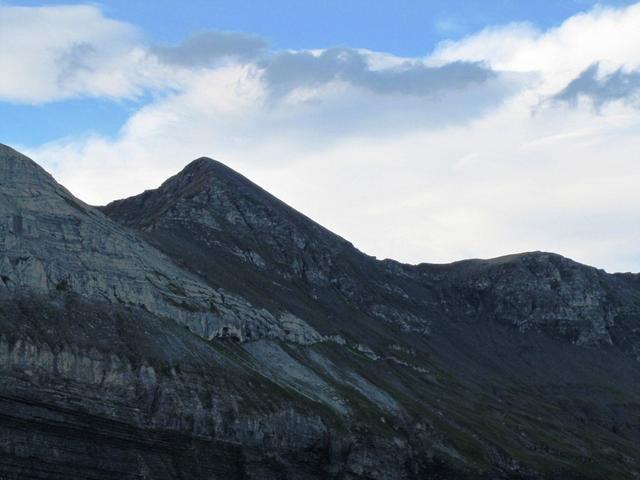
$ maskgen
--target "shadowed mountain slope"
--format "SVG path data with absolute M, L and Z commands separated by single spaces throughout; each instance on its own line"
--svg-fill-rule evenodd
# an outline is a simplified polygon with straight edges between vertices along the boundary
M 386 478 L 497 479 L 636 479 L 640 471 L 640 285 L 635 275 L 612 275 L 553 254 L 537 252 L 441 265 L 408 265 L 371 258 L 220 163 L 201 157 L 155 190 L 96 209 L 77 200 L 33 162 L 8 147 L 0 146 L 0 401 L 0 475 L 9 478 L 291 478 L 382 479 Z
M 381 321 L 413 333 L 427 334 L 433 324 L 487 315 L 490 319 L 512 324 L 521 330 L 536 328 L 578 344 L 612 344 L 631 354 L 640 354 L 640 338 L 624 325 L 626 317 L 640 314 L 640 291 L 634 283 L 620 276 L 612 276 L 553 254 L 538 252 L 507 256 L 491 260 L 469 260 L 447 265 L 403 265 L 389 260 L 381 262 L 360 252 L 349 243 L 289 207 L 234 171 L 211 159 L 200 158 L 156 189 L 132 198 L 111 203 L 102 210 L 117 222 L 140 231 L 145 238 L 189 270 L 202 276 L 210 283 L 249 297 L 264 307 L 278 309 L 285 304 L 307 318 L 316 318 L 317 327 L 330 333 L 352 334 L 362 339 L 362 330 Z

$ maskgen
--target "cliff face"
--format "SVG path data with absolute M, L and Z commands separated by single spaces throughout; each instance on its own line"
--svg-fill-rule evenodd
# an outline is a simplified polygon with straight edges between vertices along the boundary
M 640 467 L 640 285 L 634 275 L 611 275 L 550 253 L 528 253 L 491 260 L 470 260 L 447 265 L 407 265 L 371 258 L 218 162 L 199 158 L 158 189 L 96 209 L 77 200 L 32 161 L 3 145 L 0 149 L 0 443 L 0 477 L 13 478 L 471 478 L 638 478 Z

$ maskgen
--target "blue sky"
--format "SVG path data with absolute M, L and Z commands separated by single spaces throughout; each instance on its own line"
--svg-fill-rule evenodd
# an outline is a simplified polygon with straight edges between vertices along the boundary
M 121 0 L 99 3 L 109 15 L 138 25 L 155 41 L 177 42 L 195 31 L 212 29 L 250 32 L 268 38 L 275 49 L 301 49 L 345 46 L 389 52 L 399 55 L 426 55 L 440 40 L 459 37 L 491 25 L 527 21 L 544 28 L 558 24 L 575 13 L 589 9 L 597 3 L 605 5 L 621 5 L 634 3 L 630 1 L 561 0 L 532 2 L 517 0 L 449 0 L 445 1 L 409 0 L 330 0 L 308 1 L 282 0 L 247 0 L 229 1 L 189 0 L 187 9 L 184 2 L 161 0 L 153 2 L 134 2 Z
M 26 151 L 83 200 L 97 205 L 153 187 L 202 154 L 218 158 L 371 254 L 412 262 L 441 262 L 470 257 L 489 257 L 525 250 L 550 250 L 610 270 L 640 270 L 640 205 L 638 152 L 640 139 L 640 4 L 630 1 L 405 1 L 214 1 L 4 2 L 0 1 L 0 141 Z
M 174 0 L 140 1 L 113 0 L 106 2 L 62 2 L 66 4 L 90 3 L 99 6 L 108 16 L 137 25 L 155 42 L 178 42 L 195 31 L 212 29 L 250 32 L 268 38 L 274 47 L 300 49 L 339 46 L 360 47 L 402 55 L 426 55 L 440 40 L 460 37 L 488 26 L 514 22 L 531 22 L 544 29 L 558 24 L 578 12 L 588 10 L 594 5 L 626 5 L 634 2 L 623 0 L 596 1 L 590 0 L 525 1 L 515 0 L 453 0 L 443 1 L 397 0 L 393 1 L 341 0 L 298 1 L 292 0 L 239 0 L 235 1 L 197 0 L 182 1 Z M 41 1 L 16 1 L 1 3 L 28 6 L 57 5 L 61 2 Z

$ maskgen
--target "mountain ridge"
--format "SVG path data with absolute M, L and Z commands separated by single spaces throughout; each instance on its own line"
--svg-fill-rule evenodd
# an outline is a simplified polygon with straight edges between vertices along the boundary
M 640 286 L 635 276 L 613 275 L 551 253 L 531 252 L 484 260 L 412 265 L 372 258 L 219 162 L 200 157 L 154 190 L 98 208 L 86 206 L 69 194 L 56 195 L 57 184 L 49 174 L 44 184 L 34 180 L 34 162 L 0 145 L 0 173 L 19 165 L 20 182 L 0 182 L 0 399 L 6 407 L 0 418 L 0 474 L 10 478 L 168 478 L 501 479 L 637 479 L 640 464 Z M 99 445 L 104 461 L 94 458 Z
M 230 263 L 227 269 L 244 271 L 244 276 L 260 280 L 259 270 L 277 271 L 284 281 L 297 282 L 295 288 L 306 288 L 305 295 L 314 298 L 314 307 L 323 302 L 328 311 L 344 300 L 357 303 L 368 317 L 409 317 L 412 322 L 402 321 L 406 328 L 423 329 L 409 324 L 427 324 L 431 321 L 416 318 L 417 310 L 424 306 L 408 305 L 405 292 L 394 296 L 388 282 L 403 282 L 421 298 L 440 296 L 453 297 L 450 292 L 438 292 L 432 277 L 441 278 L 444 272 L 451 278 L 526 264 L 544 270 L 545 266 L 563 264 L 586 271 L 587 267 L 559 255 L 545 252 L 525 252 L 486 260 L 474 259 L 442 264 L 401 264 L 393 260 L 380 261 L 357 250 L 354 246 L 272 196 L 248 180 L 217 161 L 203 157 L 190 164 L 158 188 L 130 198 L 114 202 L 102 208 L 107 215 L 124 225 L 144 231 L 146 239 L 173 258 L 180 258 L 182 266 L 195 272 L 206 260 L 202 254 L 197 262 L 190 261 L 181 252 L 183 245 L 189 245 L 188 252 L 205 251 L 208 256 L 217 249 L 216 245 L 241 247 L 241 251 L 223 250 L 219 252 L 218 261 Z M 373 299 L 382 296 L 392 299 L 400 309 L 385 315 L 386 306 L 372 305 Z M 167 249 L 168 242 L 161 239 L 180 234 L 187 231 L 189 239 L 182 235 L 180 244 L 174 249 Z M 278 296 L 266 282 L 259 285 L 259 290 Z M 279 294 L 278 301 L 286 305 L 289 291 Z M 334 307 L 332 314 L 338 316 L 346 313 Z M 226 257 L 235 256 L 243 261 L 231 262 Z M 155 213 L 157 204 L 162 205 L 160 215 Z M 292 258 L 289 252 L 304 252 Z M 235 286 L 239 294 L 244 294 L 240 286 Z M 330 260 L 340 257 L 336 265 Z M 264 305 L 266 301 L 252 297 Z M 593 328 L 603 330 L 603 324 Z M 256 240 L 256 230 L 261 237 Z
M 168 184 L 177 179 L 186 176 L 192 178 L 197 175 L 201 176 L 195 183 L 199 184 L 209 182 L 211 178 L 203 177 L 202 173 L 213 175 L 213 179 L 220 176 L 234 179 L 238 183 L 258 190 L 267 197 L 304 218 L 314 223 L 319 227 L 337 237 L 353 247 L 353 243 L 341 236 L 334 233 L 326 227 L 314 221 L 306 215 L 296 210 L 268 192 L 243 175 L 232 169 L 222 162 L 210 157 L 202 156 L 186 164 L 181 171 L 166 180 L 157 188 L 149 189 L 139 194 L 121 199 L 114 200 L 105 205 L 95 207 L 103 211 L 115 211 L 121 204 L 138 199 L 142 200 L 146 196 L 164 188 Z M 501 255 L 488 258 L 472 258 L 435 263 L 429 262 L 408 263 L 399 261 L 391 257 L 378 260 L 382 262 L 392 262 L 415 267 L 437 265 L 445 266 L 465 262 L 485 262 L 494 263 L 526 255 L 537 254 L 550 254 L 562 256 L 553 252 L 534 250 Z M 371 255 L 357 249 L 366 257 L 377 258 Z M 613 272 L 617 273 L 634 273 L 632 272 Z M 126 222 L 126 218 L 121 219 Z

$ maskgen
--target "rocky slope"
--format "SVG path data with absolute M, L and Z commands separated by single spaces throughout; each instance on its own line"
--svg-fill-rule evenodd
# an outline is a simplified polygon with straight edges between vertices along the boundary
M 77 200 L 31 160 L 0 145 L 0 430 L 0 478 L 239 478 L 420 478 L 463 479 L 640 478 L 640 287 L 635 275 L 611 275 L 553 254 L 539 252 L 443 265 L 407 265 L 371 258 L 220 163 L 202 157 L 157 189 L 96 209 Z
M 302 317 L 315 319 L 313 325 L 324 332 L 362 338 L 362 329 L 372 326 L 371 318 L 396 326 L 402 330 L 428 336 L 432 323 L 443 318 L 461 319 L 481 316 L 515 325 L 520 331 L 535 328 L 578 344 L 613 344 L 632 355 L 640 354 L 640 339 L 634 320 L 627 326 L 625 319 L 639 315 L 640 291 L 635 284 L 620 276 L 613 276 L 553 254 L 538 252 L 508 256 L 488 261 L 472 260 L 446 265 L 402 265 L 392 261 L 380 262 L 359 252 L 349 243 L 318 225 L 273 197 L 245 178 L 216 161 L 204 158 L 195 161 L 156 190 L 106 206 L 103 211 L 118 223 L 135 229 L 151 243 L 189 270 L 205 278 L 208 282 L 247 297 L 264 308 L 277 311 L 285 306 Z

